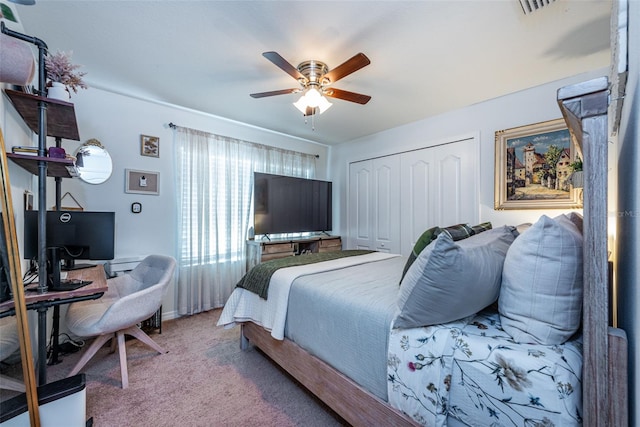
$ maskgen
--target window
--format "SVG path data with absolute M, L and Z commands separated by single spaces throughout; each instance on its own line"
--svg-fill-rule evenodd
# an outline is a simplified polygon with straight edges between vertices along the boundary
M 178 197 L 177 234 L 179 253 L 178 305 L 180 314 L 191 314 L 222 306 L 245 271 L 245 252 L 247 233 L 253 222 L 253 172 L 255 171 L 311 178 L 315 177 L 315 156 L 271 147 L 176 126 L 176 189 Z

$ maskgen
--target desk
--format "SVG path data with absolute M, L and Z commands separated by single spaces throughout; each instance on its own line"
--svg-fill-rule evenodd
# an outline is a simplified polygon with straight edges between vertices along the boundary
M 29 290 L 37 288 L 37 284 L 25 286 L 25 300 L 26 308 L 30 310 L 37 310 L 38 314 L 38 385 L 46 385 L 47 346 L 46 317 L 47 309 L 54 306 L 54 347 L 57 347 L 57 336 L 59 316 L 59 305 L 80 301 L 100 298 L 108 288 L 105 274 L 102 264 L 95 267 L 68 272 L 67 278 L 92 281 L 89 285 L 70 291 L 55 291 L 40 293 Z M 13 300 L 9 300 L 0 304 L 0 318 L 15 313 Z

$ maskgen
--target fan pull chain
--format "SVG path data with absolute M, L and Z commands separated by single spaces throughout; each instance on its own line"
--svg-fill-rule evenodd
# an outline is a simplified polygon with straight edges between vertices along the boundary
M 311 123 L 312 131 L 315 131 L 315 114 L 311 115 Z M 304 115 L 304 122 L 306 126 L 308 123 L 308 117 L 310 116 Z

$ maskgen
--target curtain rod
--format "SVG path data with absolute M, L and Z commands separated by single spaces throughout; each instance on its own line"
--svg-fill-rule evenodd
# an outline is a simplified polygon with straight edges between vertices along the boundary
M 285 152 L 287 151 L 295 153 L 295 151 L 294 150 L 290 150 L 279 148 L 280 147 L 266 146 L 265 144 L 261 144 L 252 142 L 249 142 L 253 144 L 265 146 L 270 148 L 271 149 L 276 149 Z M 172 122 L 171 121 L 168 125 L 168 126 L 173 129 L 178 129 L 176 128 L 180 127 Z M 317 154 L 316 154 L 312 156 L 316 157 L 315 158 L 321 157 Z M 307 155 L 309 154 L 305 153 L 303 153 Z M 190 128 L 186 128 L 184 129 L 188 129 Z M 237 138 L 232 138 L 235 139 Z

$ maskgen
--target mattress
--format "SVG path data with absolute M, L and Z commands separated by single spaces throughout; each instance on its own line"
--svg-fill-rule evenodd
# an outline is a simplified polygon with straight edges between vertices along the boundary
M 579 336 L 561 345 L 549 346 L 516 343 L 501 327 L 498 312 L 488 310 L 447 324 L 407 329 L 392 329 L 391 325 L 399 311 L 397 306 L 400 276 L 407 258 L 398 256 L 374 260 L 369 253 L 355 265 L 331 262 L 301 271 L 296 267 L 284 269 L 291 280 L 281 293 L 288 296 L 284 303 L 282 335 L 325 362 L 375 396 L 408 415 L 421 424 L 430 426 L 463 425 L 483 426 L 514 425 L 581 426 L 582 402 L 582 342 Z M 235 303 L 226 308 L 229 319 L 221 323 L 230 327 L 235 321 L 256 320 L 237 313 L 243 305 Z
M 399 256 L 383 260 L 297 278 L 291 286 L 285 331 L 285 336 L 347 376 L 376 396 L 387 401 L 386 365 L 389 334 L 392 321 L 397 314 L 397 302 L 400 278 L 406 258 Z

